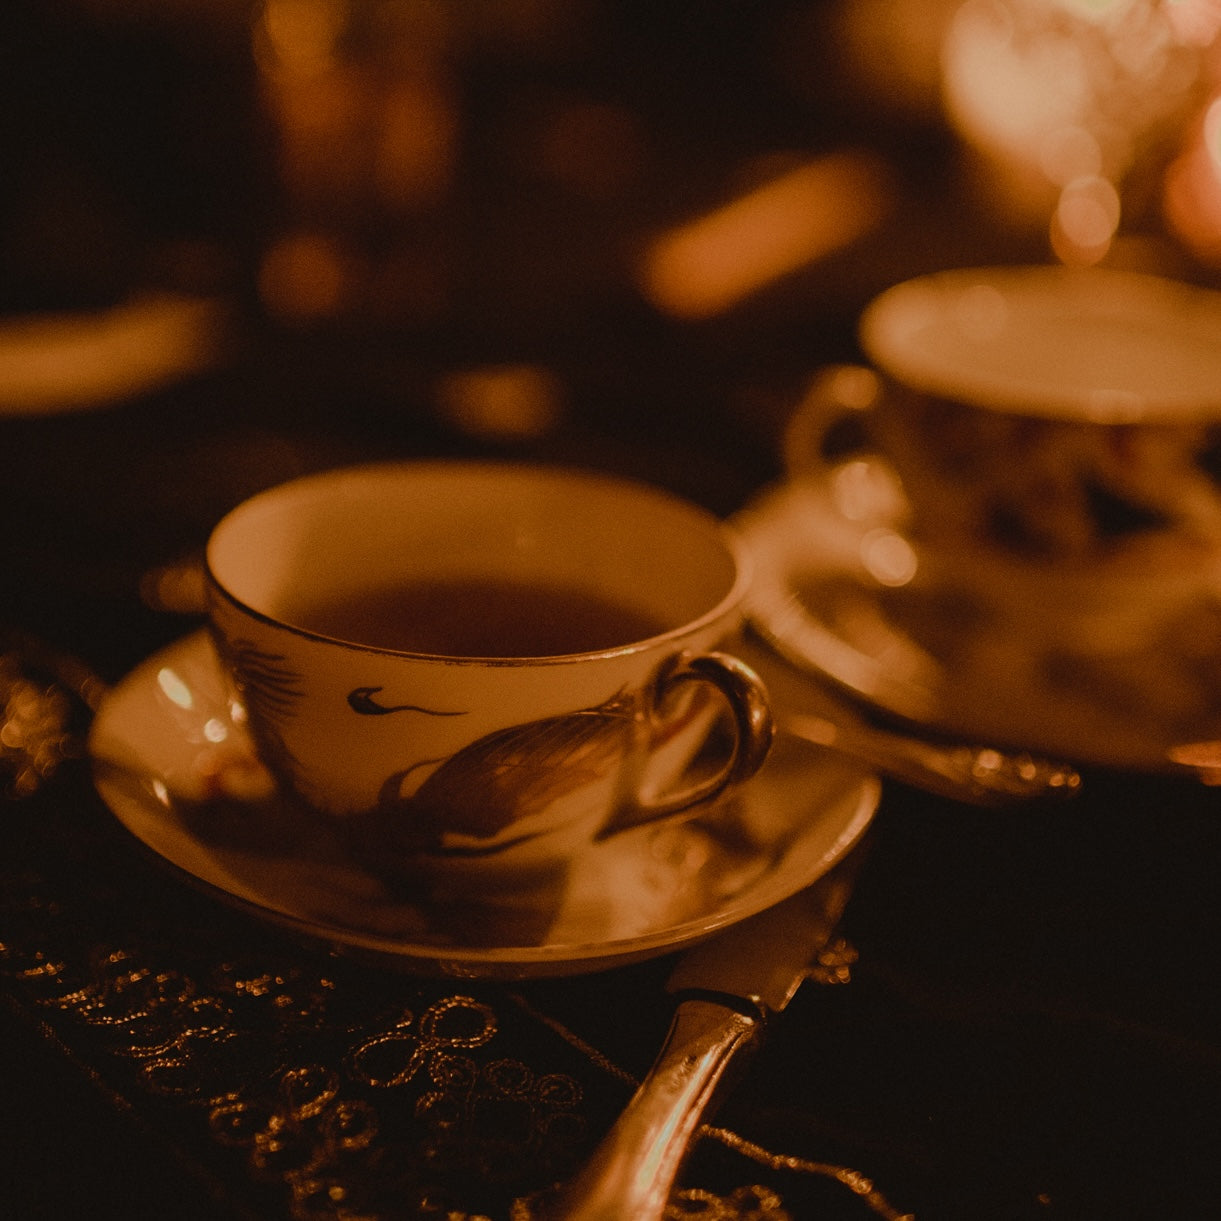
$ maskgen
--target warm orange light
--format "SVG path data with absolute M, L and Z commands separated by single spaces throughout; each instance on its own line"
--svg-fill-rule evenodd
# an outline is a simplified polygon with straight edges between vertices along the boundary
M 829 482 L 829 488 L 836 509 L 846 520 L 860 522 L 893 522 L 901 519 L 907 510 L 907 501 L 900 481 L 887 462 L 871 457 L 846 461 L 833 468 Z
M 1119 226 L 1121 211 L 1121 201 L 1115 186 L 1101 175 L 1070 182 L 1061 193 L 1051 223 L 1050 234 L 1053 250 L 1062 262 L 1073 265 L 1088 265 L 1101 261 L 1109 251 Z
M 414 76 L 406 76 L 387 87 L 380 101 L 380 111 L 373 116 L 377 132 L 375 171 L 377 194 L 382 201 L 392 206 L 405 207 L 435 201 L 443 196 L 451 184 L 457 152 L 458 120 L 452 101 L 440 81 L 422 73 Z
M 292 233 L 274 244 L 264 257 L 259 276 L 259 291 L 265 306 L 272 315 L 288 320 L 304 321 L 336 314 L 343 308 L 352 274 L 344 255 L 334 241 L 325 235 L 313 233 Z
M 981 154 L 999 204 L 1021 221 L 1050 219 L 1053 250 L 1066 263 L 1096 263 L 1108 253 L 1118 228 L 1124 186 L 1153 165 L 1167 136 L 1187 122 L 1197 103 L 1203 63 L 1201 49 L 1215 30 L 1219 14 L 1214 0 L 966 0 L 951 22 L 943 48 L 943 97 L 947 118 L 966 142 Z
M 868 532 L 860 541 L 859 553 L 862 564 L 873 578 L 883 586 L 895 588 L 909 584 L 918 573 L 918 557 L 907 540 L 891 529 L 877 528 Z
M 1168 224 L 1181 240 L 1203 261 L 1213 265 L 1221 265 L 1221 97 L 1217 97 L 1209 106 L 1188 147 L 1170 167 L 1165 178 L 1163 206 Z
M 564 411 L 562 388 L 557 377 L 544 367 L 530 365 L 505 365 L 455 372 L 442 379 L 437 388 L 438 406 L 443 415 L 466 435 L 493 441 L 511 441 L 542 437 L 559 424 Z
M 272 67 L 303 75 L 311 75 L 327 68 L 333 59 L 335 47 L 346 20 L 348 7 L 344 0 L 265 0 L 259 27 L 263 42 L 256 44 L 266 67 Z
M 214 300 L 153 296 L 94 313 L 33 315 L 6 318 L 0 326 L 0 414 L 35 414 L 106 404 L 149 392 L 209 365 L 223 347 L 227 322 L 223 309 Z
M 886 211 L 889 193 L 881 164 L 867 155 L 849 152 L 807 162 L 718 209 L 658 237 L 647 251 L 640 271 L 641 288 L 654 305 L 668 314 L 691 319 L 715 316 L 774 281 L 854 241 L 874 226 Z
M 1221 4 L 1216 0 L 1174 0 L 1166 6 L 1167 17 L 1182 41 L 1202 47 L 1211 46 L 1221 29 Z
M 364 85 L 353 72 L 337 69 L 306 79 L 293 76 L 277 78 L 268 103 L 276 119 L 279 138 L 282 176 L 294 197 L 300 200 L 325 200 L 332 203 L 361 182 L 366 140 L 360 137 L 367 103 Z
M 301 211 L 366 219 L 377 211 L 394 213 L 435 204 L 451 185 L 458 137 L 458 120 L 448 73 L 439 50 L 441 35 L 422 7 L 394 5 L 359 8 L 347 0 L 266 0 L 254 45 L 266 89 L 268 108 L 277 123 L 283 180 Z

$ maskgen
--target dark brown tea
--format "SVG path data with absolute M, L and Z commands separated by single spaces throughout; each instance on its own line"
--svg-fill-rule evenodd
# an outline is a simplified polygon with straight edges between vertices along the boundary
M 661 621 L 589 591 L 475 577 L 375 587 L 328 602 L 316 602 L 296 618 L 304 628 L 327 636 L 381 648 L 449 656 L 482 657 L 543 657 L 602 650 L 646 639 L 666 630 Z

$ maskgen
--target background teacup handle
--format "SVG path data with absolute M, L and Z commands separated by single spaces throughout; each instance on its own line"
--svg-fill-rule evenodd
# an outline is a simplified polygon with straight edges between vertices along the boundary
M 674 815 L 715 798 L 729 787 L 751 778 L 759 769 L 768 755 L 774 735 L 774 724 L 766 689 L 761 679 L 744 661 L 723 652 L 682 653 L 661 669 L 653 685 L 647 714 L 650 718 L 667 704 L 677 688 L 693 682 L 710 684 L 720 692 L 732 713 L 735 737 L 728 758 L 718 772 L 676 792 L 668 793 L 650 801 L 638 800 L 616 811 L 598 833 L 600 839 L 642 823 L 651 822 Z
M 791 479 L 823 473 L 828 469 L 827 454 L 829 435 L 835 426 L 875 407 L 881 393 L 881 384 L 877 374 L 865 366 L 848 364 L 826 366 L 817 374 L 788 421 L 782 436 L 781 455 L 785 470 Z

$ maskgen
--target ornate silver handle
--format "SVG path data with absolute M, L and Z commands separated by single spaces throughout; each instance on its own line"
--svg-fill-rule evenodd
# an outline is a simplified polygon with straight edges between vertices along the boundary
M 692 997 L 678 1004 L 666 1041 L 653 1068 L 590 1161 L 555 1197 L 531 1212 L 540 1221 L 655 1221 L 662 1217 L 681 1164 L 702 1119 L 734 1076 L 730 1070 L 739 1066 L 760 1041 L 766 1021 L 762 1012 L 741 1012 L 716 1002 Z

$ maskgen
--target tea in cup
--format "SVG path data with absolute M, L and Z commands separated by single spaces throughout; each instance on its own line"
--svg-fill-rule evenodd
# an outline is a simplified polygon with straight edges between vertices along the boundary
M 260 493 L 231 511 L 213 530 L 205 553 L 210 623 L 218 651 L 258 753 L 279 783 L 311 811 L 352 828 L 352 841 L 396 871 L 424 863 L 431 877 L 499 884 L 558 866 L 600 837 L 701 805 L 754 774 L 768 753 L 773 725 L 764 686 L 750 668 L 727 651 L 741 626 L 749 570 L 730 528 L 695 506 L 651 486 L 593 473 L 523 465 L 440 461 L 372 464 L 311 475 Z
M 886 511 L 912 540 L 936 552 L 1066 567 L 1105 564 L 1135 548 L 1147 562 L 1177 564 L 1216 551 L 1221 540 L 1221 294 L 1157 277 L 1097 268 L 1036 266 L 952 270 L 904 282 L 882 293 L 862 314 L 859 339 L 869 364 L 824 370 L 793 417 L 784 444 L 789 472 L 798 480 L 859 454 L 870 454 Z

